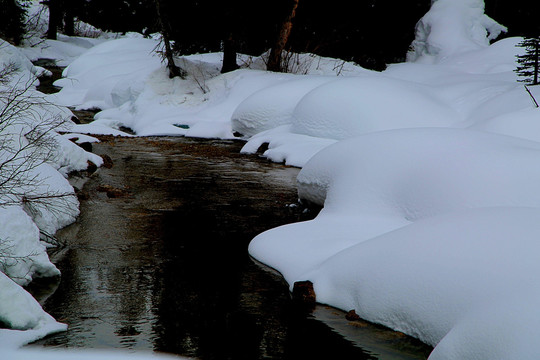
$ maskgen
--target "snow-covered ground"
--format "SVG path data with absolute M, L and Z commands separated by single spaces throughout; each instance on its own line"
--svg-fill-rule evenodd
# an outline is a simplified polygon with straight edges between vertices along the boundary
M 495 39 L 505 28 L 485 15 L 482 0 L 436 0 L 427 14 L 417 23 L 416 36 L 406 63 L 392 64 L 383 72 L 370 71 L 349 63 L 302 53 L 298 58 L 296 73 L 282 74 L 265 72 L 263 58 L 239 56 L 240 70 L 220 75 L 221 53 L 199 54 L 178 58 L 176 63 L 188 71 L 187 79 L 169 79 L 160 58 L 153 52 L 159 41 L 133 34 L 112 40 L 106 34 L 94 39 L 63 37 L 20 50 L 8 46 L 7 54 L 20 63 L 26 80 L 44 71 L 31 65 L 22 54 L 33 60 L 44 56 L 69 65 L 56 84 L 63 90 L 44 99 L 51 103 L 83 109 L 101 109 L 93 123 L 86 125 L 69 124 L 65 129 L 74 133 L 127 135 L 119 127 L 131 128 L 137 135 L 177 135 L 225 139 L 240 137 L 247 140 L 242 152 L 254 153 L 265 143 L 269 144 L 264 157 L 303 168 L 298 177 L 299 198 L 325 206 L 316 220 L 280 227 L 258 235 L 250 245 L 250 254 L 281 272 L 292 288 L 294 281 L 312 280 L 319 301 L 347 311 L 353 309 L 363 318 L 412 335 L 435 347 L 430 359 L 529 359 L 538 357 L 539 287 L 540 185 L 540 113 L 514 72 L 520 38 Z M 38 252 L 27 268 L 4 271 L 22 284 L 33 276 L 55 275 L 56 270 L 43 253 L 38 228 L 53 233 L 77 216 L 75 197 L 70 218 L 55 220 L 42 210 L 33 213 L 17 203 L 1 210 L 0 221 L 14 219 L 0 231 L 19 235 L 11 241 L 24 251 Z M 64 155 L 44 164 L 49 181 L 61 191 L 70 191 L 64 177 L 69 170 L 82 168 L 87 160 L 100 161 L 58 137 Z M 62 327 L 33 304 L 27 319 L 14 310 L 0 308 L 0 320 L 18 329 L 61 331 Z M 7 276 L 0 280 L 27 303 L 32 301 Z M 14 306 L 13 297 L 1 291 L 0 299 Z M 35 338 L 30 331 L 16 344 Z M 540 88 L 531 86 L 532 95 L 540 97 Z M 71 114 L 62 107 L 56 107 L 65 118 Z
M 65 330 L 66 326 L 57 322 L 43 311 L 40 306 L 20 285 L 26 285 L 34 278 L 60 275 L 58 269 L 50 262 L 46 252 L 46 244 L 40 240 L 52 235 L 60 228 L 74 221 L 78 213 L 78 203 L 72 187 L 66 178 L 69 171 L 86 169 L 89 161 L 101 166 L 103 160 L 94 154 L 88 153 L 57 132 L 70 127 L 72 114 L 68 109 L 49 103 L 42 94 L 35 90 L 36 76 L 46 73 L 44 69 L 35 66 L 16 48 L 0 39 L 0 68 L 13 67 L 15 73 L 4 77 L 4 81 L 0 86 L 0 107 L 2 115 L 0 122 L 0 142 L 2 150 L 0 154 L 0 267 L 1 271 L 0 300 L 0 322 L 13 330 L 1 329 L 0 344 L 17 346 L 44 336 L 52 332 Z

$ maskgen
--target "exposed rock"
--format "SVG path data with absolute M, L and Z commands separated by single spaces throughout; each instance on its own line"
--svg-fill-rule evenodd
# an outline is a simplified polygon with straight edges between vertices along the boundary
M 313 288 L 313 283 L 310 281 L 296 281 L 293 286 L 292 296 L 294 301 L 300 303 L 308 305 L 315 305 L 316 301 L 316 295 Z
M 77 145 L 81 147 L 83 149 L 88 152 L 92 152 L 92 143 L 88 142 L 83 142 L 81 143 L 77 143 Z
M 92 162 L 93 161 L 88 160 L 87 163 L 88 163 L 87 172 L 90 174 L 94 173 L 98 169 L 97 165 Z
M 263 142 L 259 147 L 256 152 L 258 154 L 264 154 L 269 148 L 269 143 L 267 142 Z
M 103 160 L 103 164 L 102 166 L 109 169 L 113 167 L 113 162 L 110 156 L 105 154 L 101 155 L 101 156 Z
M 77 197 L 79 201 L 84 200 L 88 200 L 90 197 L 88 193 L 89 192 L 83 191 L 85 190 L 80 190 L 76 192 Z
M 356 313 L 354 309 L 352 309 L 346 314 L 345 318 L 350 321 L 355 321 L 360 319 L 360 316 L 357 314 Z
M 99 185 L 96 190 L 99 192 L 105 192 L 109 198 L 114 198 L 123 197 L 128 195 L 128 192 L 124 190 L 117 188 L 114 187 L 110 185 Z

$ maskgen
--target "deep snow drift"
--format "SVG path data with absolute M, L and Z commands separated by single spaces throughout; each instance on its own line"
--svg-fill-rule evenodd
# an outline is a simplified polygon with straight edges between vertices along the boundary
M 102 158 L 85 151 L 57 132 L 70 128 L 72 114 L 69 110 L 50 103 L 45 99 L 45 95 L 35 90 L 35 86 L 38 82 L 36 77 L 49 74 L 45 69 L 34 66 L 18 49 L 0 39 L 0 69 L 13 69 L 3 77 L 0 89 L 0 170 L 0 323 L 13 330 L 4 329 L 0 330 L 0 343 L 2 347 L 9 346 L 16 347 L 54 332 L 65 330 L 66 326 L 57 322 L 43 311 L 38 303 L 20 286 L 26 285 L 36 277 L 59 276 L 59 271 L 49 260 L 44 241 L 60 228 L 74 221 L 78 213 L 78 202 L 73 189 L 66 178 L 70 171 L 87 169 L 89 160 L 98 166 L 102 164 Z

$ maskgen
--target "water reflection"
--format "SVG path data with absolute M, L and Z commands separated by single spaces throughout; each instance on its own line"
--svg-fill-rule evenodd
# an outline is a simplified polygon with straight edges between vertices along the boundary
M 78 222 L 57 234 L 69 243 L 67 248 L 51 256 L 63 274 L 56 293 L 43 300 L 44 308 L 56 318 L 69 324 L 69 330 L 43 340 L 32 346 L 103 348 L 121 348 L 172 353 L 204 359 L 297 359 L 301 358 L 376 359 L 376 354 L 365 350 L 313 316 L 293 307 L 287 287 L 280 278 L 260 268 L 247 255 L 247 244 L 256 234 L 279 225 L 315 216 L 287 204 L 296 203 L 295 178 L 298 170 L 239 155 L 239 144 L 178 139 L 158 142 L 146 139 L 105 141 L 94 148 L 97 153 L 109 153 L 115 162 L 113 169 L 102 169 L 85 187 L 92 199 L 81 204 L 82 214 Z M 111 198 L 96 189 L 104 184 L 123 190 L 124 196 Z M 415 355 L 403 359 L 421 358 Z

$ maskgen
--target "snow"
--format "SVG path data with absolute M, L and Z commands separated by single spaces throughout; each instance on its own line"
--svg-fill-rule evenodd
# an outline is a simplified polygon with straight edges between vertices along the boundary
M 28 208 L 20 197 L 0 210 L 0 237 L 10 242 L 5 256 L 17 257 L 30 252 L 34 255 L 3 270 L 0 280 L 22 298 L 29 300 L 15 282 L 23 285 L 36 276 L 58 275 L 39 241 L 39 231 L 51 233 L 73 221 L 78 212 L 73 190 L 65 178 L 70 171 L 83 169 L 89 160 L 100 166 L 102 159 L 79 148 L 69 140 L 94 141 L 90 134 L 130 135 L 120 129 L 129 128 L 138 136 L 167 135 L 230 139 L 241 136 L 246 142 L 241 152 L 249 154 L 264 150 L 264 158 L 302 168 L 297 180 L 299 198 L 324 206 L 315 220 L 281 226 L 258 235 L 249 246 L 251 256 L 280 272 L 291 287 L 297 280 L 312 280 L 318 301 L 347 311 L 353 309 L 364 319 L 401 331 L 434 346 L 430 359 L 528 359 L 537 357 L 539 276 L 540 185 L 540 114 L 514 72 L 521 38 L 494 39 L 507 29 L 485 14 L 482 0 L 434 0 L 428 13 L 419 20 L 407 62 L 389 65 L 384 72 L 369 71 L 353 64 L 307 54 L 296 54 L 293 74 L 265 72 L 263 57 L 238 56 L 241 69 L 221 75 L 222 53 L 185 55 L 174 60 L 188 73 L 185 79 L 170 79 L 162 60 L 153 52 L 160 39 L 131 34 L 119 38 L 88 27 L 98 38 L 64 37 L 18 50 L 3 42 L 0 64 L 15 62 L 21 66 L 20 83 L 36 82 L 35 75 L 47 73 L 27 60 L 46 57 L 68 66 L 56 84 L 63 89 L 57 94 L 45 97 L 30 89 L 40 99 L 36 117 L 24 127 L 54 115 L 66 121 L 52 133 L 57 145 L 53 156 L 33 171 L 42 182 L 26 194 L 48 191 L 67 193 L 68 211 L 59 216 L 50 210 L 53 204 Z M 7 300 L 0 308 L 1 319 L 15 328 L 24 327 L 25 331 L 1 330 L 0 339 L 13 339 L 17 346 L 62 327 L 35 306 Z M 62 106 L 100 110 L 91 124 L 75 125 L 68 121 L 72 113 Z M 2 133 L 10 141 L 17 139 L 18 127 Z M 540 99 L 540 87 L 529 86 L 532 96 Z M 22 359 L 34 355 L 25 351 L 16 354 Z M 60 128 L 69 134 L 62 136 L 55 134 Z M 70 355 L 53 353 L 55 359 Z M 23 315 L 25 306 L 34 310 Z M 0 300 L 10 298 L 1 291 Z
M 335 80 L 335 77 L 312 77 L 298 76 L 298 79 L 288 81 L 264 88 L 255 92 L 238 105 L 231 117 L 232 127 L 238 132 L 245 136 L 250 137 L 264 131 L 283 125 L 290 124 L 292 121 L 293 112 L 297 104 L 308 92 L 321 85 L 330 81 Z
M 188 74 L 186 79 L 169 79 L 168 74 L 159 56 L 152 51 L 160 44 L 158 39 L 129 37 L 106 42 L 93 47 L 70 64 L 64 71 L 64 78 L 54 83 L 63 89 L 49 99 L 54 102 L 79 109 L 101 109 L 91 126 L 107 127 L 117 130 L 122 127 L 131 128 L 138 136 L 163 135 L 178 135 L 208 138 L 234 138 L 234 132 L 249 136 L 280 125 L 289 123 L 289 116 L 297 102 L 305 93 L 318 85 L 335 79 L 336 75 L 351 76 L 370 72 L 357 66 L 331 59 L 302 54 L 301 61 L 306 65 L 296 70 L 311 75 L 279 74 L 262 71 L 263 65 L 261 58 L 252 58 L 241 55 L 239 62 L 247 64 L 241 69 L 227 74 L 220 74 L 222 55 L 214 53 L 191 55 L 174 59 Z M 280 90 L 279 84 L 287 84 L 291 86 L 284 85 L 287 91 Z M 263 111 L 259 108 L 262 103 L 267 107 Z M 255 113 L 250 113 L 254 108 L 258 108 Z
M 489 45 L 489 41 L 497 38 L 501 32 L 506 32 L 506 28 L 484 14 L 484 0 L 434 0 L 430 10 L 420 20 L 416 26 L 416 37 L 412 44 L 412 49 L 408 55 L 408 61 L 418 61 L 427 63 L 444 59 L 449 56 L 478 49 Z
M 523 86 L 516 83 L 515 58 L 522 50 L 515 47 L 520 38 L 510 38 L 489 44 L 490 36 L 495 36 L 503 28 L 484 15 L 482 1 L 438 1 L 419 23 L 413 52 L 406 63 L 394 64 L 380 74 L 359 74 L 319 85 L 300 98 L 294 106 L 284 105 L 291 122 L 251 136 L 243 152 L 254 153 L 264 142 L 269 145 L 264 155 L 278 162 L 304 155 L 298 180 L 299 198 L 324 206 L 315 220 L 282 226 L 260 234 L 250 243 L 249 252 L 256 259 L 280 272 L 292 288 L 295 281 L 308 280 L 313 282 L 318 301 L 347 311 L 353 309 L 363 318 L 418 338 L 435 348 L 429 359 L 508 359 L 537 357 L 538 317 L 536 306 L 540 292 L 537 279 L 540 268 L 537 264 L 540 200 L 538 193 L 540 170 L 537 165 L 540 150 L 538 126 L 540 115 Z M 299 146 L 317 139 L 335 140 L 308 151 Z M 540 94 L 538 87 L 528 87 L 537 99 Z M 253 100 L 248 113 L 258 114 Z
M 280 271 L 290 284 L 301 279 L 301 275 L 317 265 L 325 258 L 355 243 L 360 242 L 428 217 L 469 208 L 503 206 L 519 206 L 540 207 L 540 198 L 537 193 L 540 170 L 535 164 L 540 147 L 538 143 L 509 137 L 468 130 L 424 128 L 395 130 L 374 133 L 339 142 L 322 150 L 305 165 L 298 176 L 298 197 L 325 206 L 317 220 L 291 225 L 264 233 L 255 238 L 250 245 L 250 253 L 259 260 Z
M 293 114 L 292 132 L 317 137 L 324 137 L 339 140 L 371 132 L 406 127 L 421 127 L 428 126 L 437 127 L 448 126 L 458 117 L 452 109 L 436 98 L 431 96 L 429 89 L 425 89 L 420 85 L 381 76 L 368 76 L 343 79 L 320 86 L 310 92 L 299 101 Z
M 450 213 L 426 219 L 351 247 L 326 260 L 320 267 L 305 276 L 313 281 L 320 301 L 335 304 L 341 308 L 355 309 L 362 317 L 412 335 L 436 347 L 430 359 L 491 359 L 534 358 L 537 353 L 538 315 L 530 306 L 538 300 L 537 263 L 540 209 L 503 207 L 477 209 Z
M 2 349 L 15 348 L 40 338 L 48 334 L 66 330 L 67 325 L 56 322 L 51 316 L 44 312 L 38 302 L 27 292 L 0 271 L 0 301 L 2 305 L 0 308 L 0 322 L 13 330 L 0 329 L 0 346 Z
M 74 221 L 79 212 L 77 199 L 66 177 L 70 171 L 87 169 L 89 160 L 99 166 L 104 161 L 96 155 L 88 153 L 58 133 L 73 125 L 71 111 L 47 101 L 46 96 L 34 88 L 39 82 L 36 76 L 50 76 L 50 72 L 33 65 L 21 50 L 1 40 L 0 45 L 0 67 L 4 69 L 13 66 L 13 73 L 0 84 L 0 106 L 2 117 L 0 124 L 1 163 L 0 225 L 0 322 L 4 328 L 0 330 L 0 344 L 2 348 L 17 347 L 45 336 L 51 333 L 66 330 L 66 325 L 58 323 L 43 311 L 38 303 L 20 287 L 39 277 L 59 276 L 59 271 L 49 260 L 46 250 L 44 234 L 54 235 L 56 231 Z
M 111 38 L 116 38 L 120 34 L 108 33 L 104 32 L 90 25 L 78 20 L 75 21 L 75 32 L 78 36 L 71 37 L 61 34 L 57 34 L 57 40 L 44 39 L 42 34 L 46 34 L 48 27 L 49 12 L 47 6 L 42 4 L 39 0 L 33 0 L 29 2 L 26 28 L 27 32 L 24 41 L 24 46 L 20 48 L 21 53 L 25 55 L 31 62 L 40 59 L 45 59 L 54 60 L 57 66 L 64 67 L 68 65 L 83 53 L 92 47 Z

